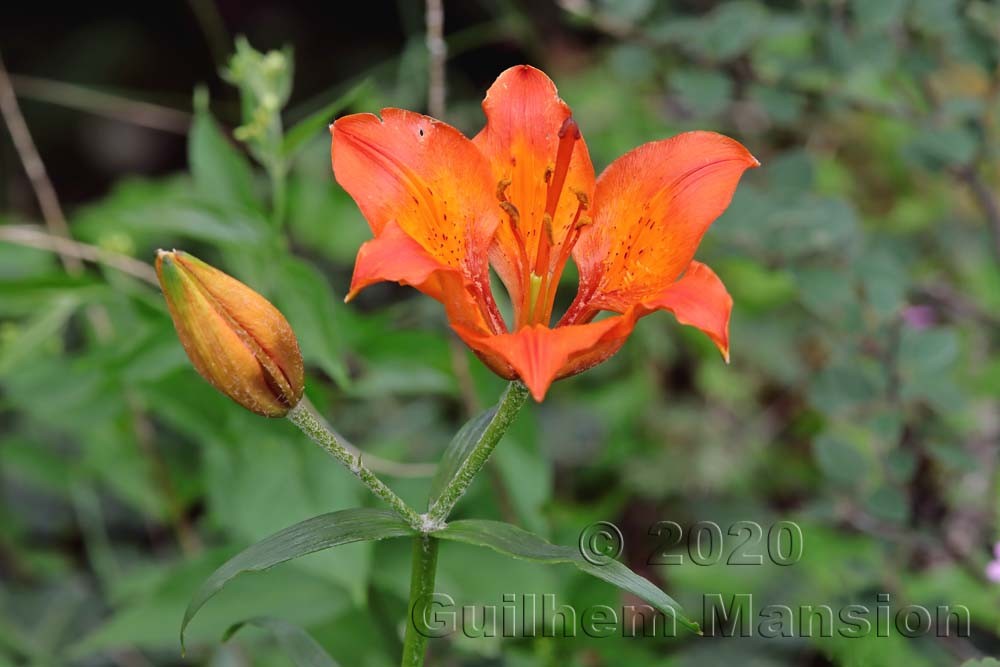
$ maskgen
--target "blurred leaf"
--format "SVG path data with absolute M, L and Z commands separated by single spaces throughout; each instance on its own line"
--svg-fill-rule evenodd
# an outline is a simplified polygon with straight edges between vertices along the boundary
M 949 167 L 956 167 L 968 164 L 974 156 L 978 147 L 979 143 L 975 135 L 970 131 L 962 127 L 949 127 L 943 128 L 925 127 L 917 136 L 906 149 L 908 154 L 924 168 L 932 170 L 938 170 Z
M 7 374 L 19 364 L 27 360 L 37 347 L 46 343 L 62 330 L 68 320 L 80 305 L 76 299 L 64 297 L 51 301 L 36 314 L 29 323 L 15 331 L 13 335 L 0 340 L 0 376 Z
M 877 2 L 871 2 L 867 0 L 852 0 L 851 8 L 855 16 L 855 22 L 863 29 L 873 31 L 883 30 L 891 24 L 899 22 L 902 18 L 908 4 L 909 0 L 881 0 Z
M 815 439 L 813 443 L 813 453 L 820 468 L 826 477 L 839 484 L 852 486 L 862 484 L 867 476 L 866 471 L 869 467 L 869 461 L 862 452 L 847 439 L 824 434 Z
M 899 351 L 899 362 L 901 386 L 900 395 L 905 400 L 919 399 L 928 401 L 944 412 L 955 412 L 962 408 L 962 391 L 955 385 L 953 367 L 959 355 L 959 343 L 954 331 L 948 328 L 941 328 L 922 331 L 905 328 L 902 334 Z
M 243 573 L 265 570 L 283 562 L 332 547 L 358 541 L 374 540 L 411 535 L 412 531 L 402 519 L 392 512 L 365 508 L 355 508 L 331 513 L 311 518 L 278 532 L 241 552 L 216 570 L 201 586 L 189 602 L 181 625 L 180 636 L 183 646 L 185 629 L 200 608 L 232 579 Z
M 714 70 L 702 70 L 687 69 L 674 71 L 670 76 L 670 86 L 677 91 L 686 107 L 694 114 L 701 116 L 713 116 L 722 112 L 729 104 L 732 93 L 732 83 L 728 77 Z
M 701 634 L 698 624 L 685 617 L 679 605 L 670 597 L 646 579 L 636 574 L 615 560 L 597 566 L 584 558 L 579 549 L 553 545 L 538 536 L 512 525 L 496 521 L 478 520 L 459 520 L 451 522 L 443 529 L 432 534 L 436 537 L 486 547 L 513 557 L 550 564 L 571 564 L 586 573 L 642 598 L 667 615 L 675 618 L 694 633 Z
M 665 41 L 694 54 L 715 61 L 723 61 L 731 59 L 750 49 L 756 40 L 765 34 L 769 15 L 764 6 L 751 0 L 734 0 L 714 6 L 713 10 L 701 18 L 671 16 L 651 28 L 651 32 L 657 39 Z
M 222 559 L 220 551 L 212 550 L 181 562 L 161 562 L 155 570 L 149 584 L 118 601 L 113 612 L 88 629 L 68 650 L 68 655 L 79 658 L 128 647 L 143 646 L 173 655 L 177 654 L 177 621 L 182 615 L 187 601 L 205 578 Z M 212 643 L 232 624 L 232 619 L 253 615 L 279 614 L 293 622 L 308 625 L 321 623 L 350 608 L 345 596 L 324 581 L 294 568 L 281 568 L 261 577 L 241 577 L 231 582 L 199 614 L 199 622 L 185 634 L 189 642 Z
M 529 445 L 520 439 L 507 436 L 494 455 L 494 462 L 507 498 L 519 521 L 533 531 L 543 531 L 547 529 L 544 511 L 546 504 L 551 500 L 553 469 L 549 461 L 545 459 L 537 447 Z M 506 501 L 501 497 L 501 503 Z
M 336 309 L 342 305 L 331 289 L 325 277 L 310 264 L 296 258 L 290 257 L 281 262 L 277 303 L 281 310 L 292 326 L 301 348 L 306 362 L 318 366 L 341 387 L 346 387 L 349 381 L 342 357 L 344 337 L 338 324 Z
M 871 363 L 866 364 L 854 360 L 851 364 L 834 364 L 822 370 L 812 382 L 809 395 L 812 403 L 824 413 L 832 414 L 868 404 L 884 392 L 885 379 Z
M 356 506 L 361 502 L 363 489 L 347 470 L 338 465 L 285 421 L 258 423 L 257 418 L 241 411 L 235 411 L 227 404 L 226 409 L 233 414 L 222 443 L 210 442 L 204 450 L 204 485 L 207 489 L 208 505 L 213 523 L 243 544 L 256 542 L 293 522 L 322 513 Z M 372 565 L 370 545 L 359 543 L 298 559 L 292 565 L 343 586 L 358 605 L 363 604 L 367 593 L 366 581 Z M 253 436 L 238 436 L 253 431 Z
M 84 238 L 98 242 L 109 233 L 124 234 L 142 244 L 160 248 L 179 237 L 223 244 L 253 244 L 261 239 L 263 220 L 258 212 L 249 209 L 228 207 L 225 203 L 199 198 L 190 181 L 182 178 L 156 182 L 139 180 L 125 180 L 117 184 L 110 195 L 97 203 L 86 206 L 74 216 L 74 229 Z
M 795 280 L 799 291 L 799 296 L 803 304 L 818 317 L 836 320 L 842 318 L 846 308 L 855 298 L 852 287 L 850 276 L 842 272 L 819 268 L 804 268 L 796 272 Z
M 286 654 L 296 667 L 337 667 L 337 663 L 326 652 L 307 632 L 298 626 L 278 618 L 264 617 L 256 617 L 232 625 L 225 633 L 222 641 L 227 641 L 243 627 L 250 625 L 264 629 L 271 633 L 277 640 Z
M 602 11 L 611 13 L 618 19 L 629 22 L 635 22 L 640 20 L 650 13 L 654 4 L 653 0 L 598 0 L 597 4 L 601 7 Z
M 282 152 L 286 159 L 292 160 L 312 138 L 319 132 L 326 129 L 333 121 L 337 114 L 347 108 L 358 99 L 369 94 L 373 86 L 371 79 L 365 79 L 344 93 L 297 123 L 286 131 L 283 141 Z
M 899 523 L 906 521 L 909 515 L 909 502 L 904 492 L 899 488 L 887 485 L 883 485 L 876 489 L 874 493 L 866 499 L 866 505 L 871 513 L 875 516 L 888 521 Z
M 195 113 L 188 140 L 188 158 L 195 185 L 199 194 L 207 200 L 229 207 L 258 210 L 259 204 L 254 195 L 252 170 L 246 159 L 224 136 L 208 109 L 207 92 L 203 90 L 196 93 Z
M 760 105 L 766 116 L 774 122 L 780 124 L 792 124 L 800 118 L 805 102 L 804 98 L 796 93 L 773 87 L 753 84 L 750 89 L 750 98 Z
M 472 453 L 495 418 L 498 406 L 495 405 L 466 422 L 456 434 L 447 447 L 441 459 L 430 486 L 429 503 L 433 504 L 441 493 L 459 470 L 468 457 Z
M 857 272 L 863 283 L 867 302 L 881 318 L 886 318 L 898 312 L 903 303 L 907 286 L 907 275 L 903 266 L 888 249 L 867 251 L 858 262 Z
M 69 303 L 98 302 L 108 297 L 110 291 L 106 285 L 89 276 L 71 277 L 61 273 L 52 274 L 5 280 L 0 280 L 0 315 L 11 317 L 22 315 L 38 315 L 52 304 Z

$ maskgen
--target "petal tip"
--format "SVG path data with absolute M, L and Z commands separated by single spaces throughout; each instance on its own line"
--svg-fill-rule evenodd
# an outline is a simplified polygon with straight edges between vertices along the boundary
M 529 390 L 532 397 L 538 404 L 543 402 L 548 390 L 551 385 L 551 381 L 547 382 L 540 382 L 536 380 L 530 381 L 523 379 L 522 380 Z

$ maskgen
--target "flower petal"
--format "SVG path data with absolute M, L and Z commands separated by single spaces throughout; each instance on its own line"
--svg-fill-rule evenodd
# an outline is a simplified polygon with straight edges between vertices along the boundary
M 617 352 L 633 329 L 635 317 L 631 314 L 611 317 L 583 325 L 573 325 L 551 329 L 542 325 L 526 326 L 513 333 L 497 335 L 483 335 L 455 326 L 456 333 L 471 347 L 500 375 L 510 378 L 517 377 L 528 387 L 536 401 L 542 401 L 552 381 L 581 372 L 605 360 Z M 496 367 L 497 362 L 502 362 L 510 368 Z
M 692 261 L 682 277 L 656 297 L 642 303 L 638 308 L 640 316 L 656 310 L 667 310 L 673 313 L 680 324 L 693 326 L 701 330 L 713 340 L 728 364 L 729 358 L 729 322 L 733 301 L 721 280 L 708 266 L 696 261 Z
M 565 322 L 584 321 L 597 310 L 624 312 L 628 307 L 662 293 L 690 263 L 701 240 L 710 225 L 728 206 L 740 178 L 746 169 L 758 166 L 759 162 L 738 141 L 710 132 L 688 132 L 669 139 L 645 144 L 624 155 L 610 165 L 597 181 L 592 225 L 584 229 L 573 252 L 580 272 L 580 292 Z
M 371 114 L 357 114 L 338 119 L 332 127 L 332 164 L 337 181 L 354 198 L 376 237 L 360 251 L 350 295 L 379 280 L 390 280 L 416 286 L 440 301 L 454 291 L 455 278 L 446 278 L 449 290 L 439 284 L 442 270 L 457 271 L 482 308 L 496 314 L 490 319 L 502 324 L 489 290 L 488 251 L 500 214 L 489 164 L 472 142 L 451 126 L 423 115 L 399 109 L 383 109 L 381 119 Z
M 338 119 L 332 127 L 332 163 L 336 179 L 355 200 L 377 236 L 391 219 L 432 256 L 447 266 L 473 269 L 472 274 L 477 275 L 488 268 L 483 258 L 499 218 L 489 166 L 476 147 L 458 131 L 446 124 L 426 116 L 400 109 L 383 109 L 381 120 L 373 114 L 356 114 Z
M 467 288 L 467 281 L 460 270 L 443 264 L 406 233 L 393 219 L 387 223 L 376 237 L 362 245 L 358 252 L 350 289 L 345 301 L 353 299 L 356 294 L 369 285 L 383 281 L 389 281 L 413 287 L 444 304 L 449 320 L 483 333 L 500 330 L 492 328 L 487 321 L 488 312 L 484 312 Z
M 559 97 L 555 85 L 541 70 L 522 64 L 504 71 L 490 88 L 482 104 L 487 120 L 486 126 L 473 140 L 492 164 L 494 189 L 501 181 L 510 180 L 505 195 L 519 213 L 518 223 L 528 260 L 532 262 L 537 252 L 540 235 L 544 233 L 543 222 L 548 193 L 547 172 L 554 168 L 560 141 L 559 133 L 573 112 Z M 552 220 L 552 235 L 557 250 L 574 218 L 579 204 L 574 189 L 591 199 L 594 191 L 594 171 L 585 142 L 580 138 L 574 145 L 561 195 Z M 490 258 L 516 305 L 522 302 L 522 278 L 531 270 L 523 264 L 516 240 L 509 224 L 502 224 L 498 228 Z M 551 252 L 551 262 L 555 262 L 558 250 Z

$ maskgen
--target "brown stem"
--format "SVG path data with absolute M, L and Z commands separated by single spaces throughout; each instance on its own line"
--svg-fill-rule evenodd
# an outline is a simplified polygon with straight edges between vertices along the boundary
M 426 24 L 426 42 L 429 58 L 428 110 L 430 115 L 436 118 L 443 118 L 445 111 L 446 83 L 446 76 L 445 63 L 447 55 L 447 45 L 443 37 L 444 29 L 444 17 L 443 0 L 426 0 L 425 20 Z
M 65 239 L 70 237 L 68 225 L 54 188 L 19 107 L 16 96 L 2 58 L 0 58 L 0 110 L 13 140 L 15 148 L 23 165 L 36 196 L 46 225 L 53 235 Z M 60 259 L 69 274 L 77 275 L 83 271 L 82 261 L 77 257 L 60 254 Z
M 31 225 L 6 225 L 0 228 L 0 241 L 50 251 L 58 254 L 62 257 L 89 261 L 111 267 L 157 287 L 158 285 L 156 274 L 152 266 L 130 256 L 105 250 L 99 247 L 51 234 Z

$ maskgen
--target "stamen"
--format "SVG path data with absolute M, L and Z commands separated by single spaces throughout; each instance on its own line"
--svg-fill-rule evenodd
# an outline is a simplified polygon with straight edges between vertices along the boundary
M 504 201 L 500 203 L 501 209 L 505 211 L 508 215 L 512 230 L 518 237 L 520 239 L 518 232 L 520 221 L 519 212 L 515 205 L 508 201 Z
M 541 233 L 538 240 L 538 246 L 533 269 L 534 274 L 540 276 L 544 275 L 548 273 L 549 264 L 551 249 L 554 244 L 554 240 L 551 215 L 544 213 L 542 220 L 542 226 Z
M 501 179 L 497 184 L 496 195 L 497 199 L 501 202 L 507 202 L 508 200 L 506 195 L 506 191 L 511 184 L 511 179 Z
M 579 239 L 583 228 L 593 223 L 591 216 L 583 215 L 589 204 L 589 199 L 585 193 L 578 191 L 573 191 L 580 203 L 559 249 L 559 254 L 552 272 L 547 281 L 543 313 L 551 313 L 562 273 L 571 255 L 573 248 Z
M 520 229 L 520 216 L 519 211 L 515 205 L 507 199 L 506 192 L 511 183 L 511 179 L 504 179 L 498 182 L 496 193 L 501 208 L 507 215 L 509 228 L 514 239 L 518 254 L 518 262 L 520 266 L 522 299 L 527 299 L 530 288 L 530 283 L 528 274 L 529 264 L 528 254 Z M 521 322 L 516 322 L 517 327 L 521 327 Z
M 555 164 L 551 179 L 547 179 L 548 187 L 545 212 L 554 218 L 560 195 L 566 180 L 573 150 L 576 142 L 581 136 L 578 126 L 572 117 L 568 117 L 564 122 L 558 133 L 559 142 Z

